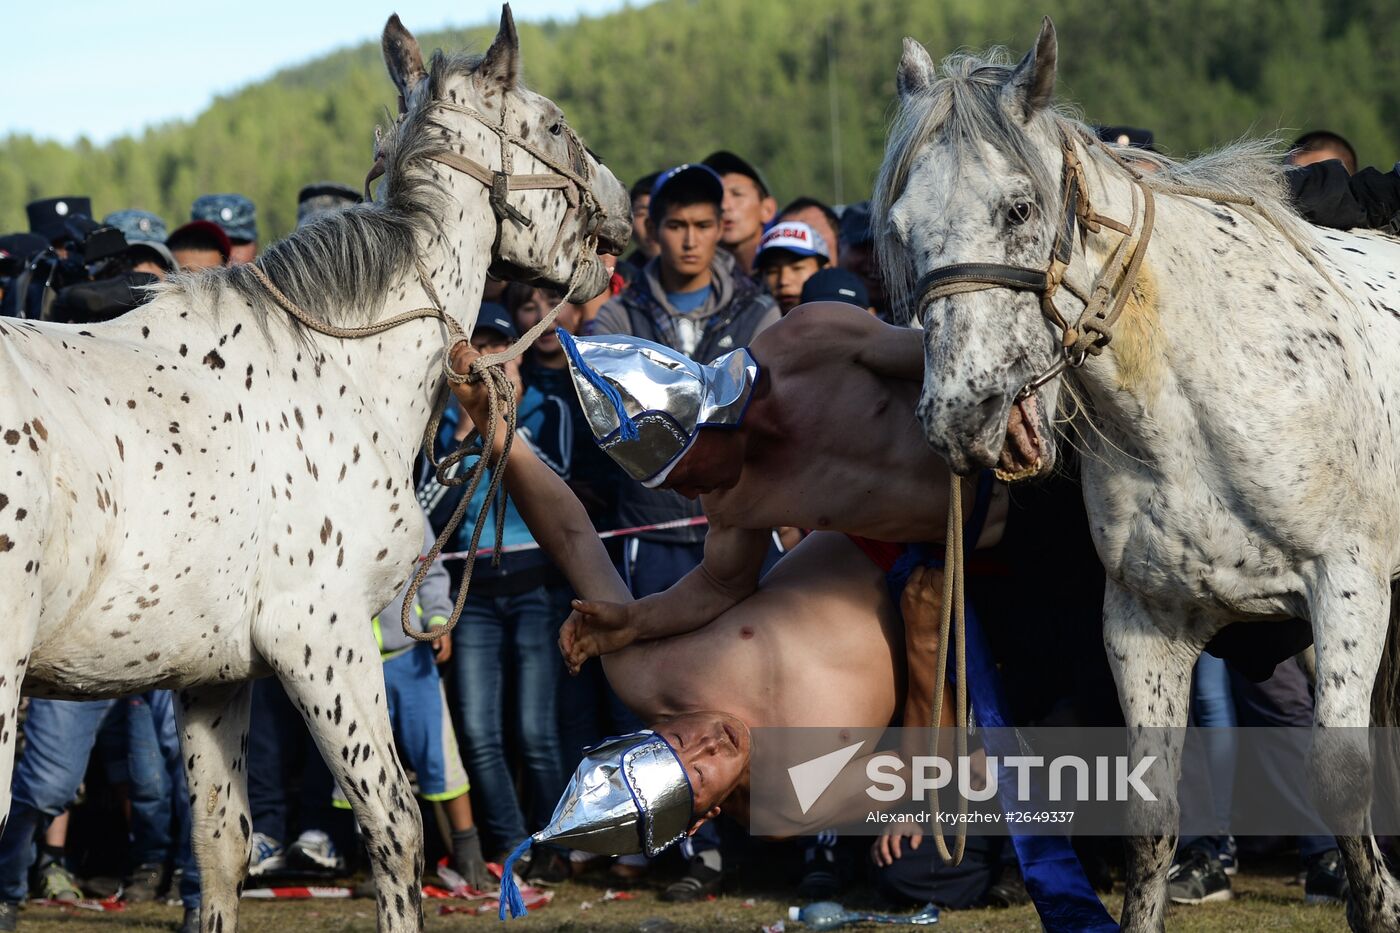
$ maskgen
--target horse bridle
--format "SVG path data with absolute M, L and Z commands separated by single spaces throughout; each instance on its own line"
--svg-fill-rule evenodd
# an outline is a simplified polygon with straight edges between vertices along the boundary
M 1061 346 L 1056 360 L 1023 387 L 1017 397 L 1022 399 L 1066 371 L 1083 365 L 1089 355 L 1098 355 L 1111 339 L 1113 326 L 1124 309 L 1138 275 L 1153 230 L 1155 207 L 1152 193 L 1134 168 L 1095 138 L 1084 137 L 1085 145 L 1099 145 L 1128 172 L 1133 182 L 1133 215 L 1126 225 L 1093 211 L 1088 196 L 1083 163 L 1078 156 L 1074 137 L 1061 129 L 1062 170 L 1061 187 L 1063 214 L 1053 242 L 1049 264 L 1044 270 L 1006 264 L 969 262 L 952 264 L 933 269 L 918 279 L 915 291 L 918 308 L 942 297 L 997 288 L 1027 291 L 1041 295 L 1041 313 L 1061 331 Z M 1088 295 L 1065 278 L 1072 260 L 1076 237 L 1099 232 L 1104 226 L 1123 234 L 1109 261 L 1101 268 Z M 1069 324 L 1054 302 L 1055 293 L 1061 285 L 1085 306 L 1074 325 Z M 1138 214 L 1138 191 L 1144 202 L 1142 221 L 1135 241 L 1133 236 Z
M 544 263 L 552 266 L 562 248 L 564 239 L 578 213 L 584 211 L 585 221 L 580 257 L 596 249 L 598 235 L 609 214 L 597 199 L 583 173 L 587 171 L 586 148 L 571 127 L 561 119 L 560 126 L 575 165 L 564 165 L 525 139 L 507 129 L 508 98 L 503 96 L 499 122 L 491 121 L 473 107 L 438 99 L 426 105 L 430 109 L 450 110 L 471 117 L 500 139 L 501 169 L 495 170 L 448 148 L 423 153 L 422 157 L 472 177 L 488 189 L 490 207 L 498 221 L 492 255 L 498 255 L 502 231 L 507 221 L 529 229 L 534 221 L 509 202 L 508 192 L 527 190 L 560 190 L 568 203 Z M 551 172 L 534 174 L 515 173 L 513 169 L 513 148 L 519 148 L 548 167 Z M 371 186 L 386 170 L 382 153 L 376 148 L 375 161 L 366 176 L 364 186 L 366 200 L 371 200 Z M 399 122 L 405 117 L 401 102 Z

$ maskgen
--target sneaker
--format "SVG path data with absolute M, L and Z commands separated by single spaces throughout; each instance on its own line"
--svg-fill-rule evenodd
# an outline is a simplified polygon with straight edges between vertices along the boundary
M 798 887 L 799 896 L 806 901 L 832 901 L 842 891 L 834 848 L 826 845 L 812 845 L 807 847 L 804 853 L 803 874 Z
M 10 933 L 17 930 L 19 914 L 19 904 L 12 902 L 0 902 L 0 933 Z
M 1307 861 L 1305 884 L 1305 904 L 1340 904 L 1346 902 L 1349 888 L 1339 849 L 1332 849 L 1312 857 Z
M 1230 881 L 1222 869 L 1219 860 L 1212 855 L 1196 847 L 1191 847 L 1179 853 L 1168 874 L 1168 897 L 1172 903 L 1193 905 L 1209 902 L 1229 900 L 1232 896 Z
M 1005 909 L 1026 904 L 1031 901 L 1019 868 L 1013 865 L 1003 866 L 997 881 L 984 893 L 983 900 L 985 906 L 996 909 Z
M 306 867 L 338 873 L 344 872 L 346 866 L 345 859 L 340 855 L 328 834 L 320 830 L 310 829 L 301 833 L 297 840 L 288 848 L 285 858 L 286 863 L 294 867 Z
M 259 877 L 283 871 L 286 866 L 286 859 L 280 842 L 259 832 L 253 832 L 251 839 L 251 855 L 248 873 L 249 877 Z
M 164 873 L 162 864 L 151 863 L 139 866 L 134 870 L 123 888 L 123 900 L 132 904 L 149 902 L 157 899 Z
M 184 910 L 183 919 L 178 929 L 177 933 L 201 933 L 200 918 L 200 912 L 199 908 L 186 907 Z
M 669 885 L 659 896 L 662 901 L 674 903 L 686 903 L 696 901 L 720 892 L 723 872 L 706 866 L 700 856 L 691 858 L 686 875 Z
M 75 902 L 82 899 L 82 893 L 75 875 L 56 860 L 48 863 L 40 872 L 40 884 L 41 896 L 45 899 L 51 900 Z
M 1218 859 L 1222 869 L 1227 876 L 1235 876 L 1238 871 L 1237 846 L 1234 836 L 1227 836 L 1218 854 Z

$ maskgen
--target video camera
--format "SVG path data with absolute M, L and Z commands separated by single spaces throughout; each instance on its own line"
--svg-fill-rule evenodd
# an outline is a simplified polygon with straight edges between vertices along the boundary
M 100 224 L 85 215 L 75 214 L 64 221 L 65 236 L 58 243 L 68 254 L 62 258 L 55 248 L 41 257 L 51 257 L 52 270 L 47 280 L 50 286 L 58 289 L 81 282 L 92 281 L 120 273 L 111 267 L 116 260 L 123 255 L 128 246 L 125 235 L 116 227 Z
M 128 243 L 124 234 L 116 227 L 100 224 L 85 215 L 75 214 L 64 220 L 63 233 L 53 245 L 27 257 L 11 256 L 0 259 L 0 279 L 6 279 L 3 315 L 31 318 L 45 317 L 55 293 L 70 286 L 121 276 L 129 272 Z

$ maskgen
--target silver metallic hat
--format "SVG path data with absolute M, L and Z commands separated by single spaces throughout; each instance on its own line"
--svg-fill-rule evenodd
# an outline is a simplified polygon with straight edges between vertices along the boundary
M 547 827 L 532 836 L 536 842 L 550 841 L 597 854 L 617 855 L 643 853 L 652 857 L 685 836 L 694 821 L 692 789 L 686 770 L 669 744 L 654 732 L 645 731 L 608 739 L 586 751 Z
M 759 374 L 759 367 L 746 349 L 733 350 L 705 366 L 668 347 L 625 334 L 576 339 L 561 329 L 557 333 L 565 349 L 573 383 L 597 444 L 630 475 L 652 489 L 660 485 L 694 442 L 701 427 L 737 427 L 742 421 Z

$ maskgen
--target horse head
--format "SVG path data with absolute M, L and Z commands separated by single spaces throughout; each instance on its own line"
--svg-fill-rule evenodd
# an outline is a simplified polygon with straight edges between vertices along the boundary
M 900 315 L 925 331 L 925 376 L 918 410 L 928 441 L 960 475 L 996 465 L 1005 478 L 1018 478 L 1050 470 L 1057 455 L 1052 428 L 1060 381 L 1031 385 L 1061 354 L 1060 333 L 1042 314 L 1040 300 L 1032 291 L 987 281 L 1047 269 L 1062 219 L 1061 173 L 1062 133 L 1051 105 L 1055 81 L 1056 35 L 1048 17 L 1035 47 L 1015 67 L 963 54 L 951 56 L 938 69 L 920 43 L 907 38 L 897 77 L 899 106 L 875 194 L 877 248 Z
M 605 288 L 610 276 L 596 253 L 620 253 L 631 234 L 630 205 L 624 186 L 584 145 L 553 101 L 520 85 L 520 42 L 508 4 L 503 9 L 499 31 L 486 53 L 478 57 L 435 54 L 427 68 L 417 41 L 394 14 L 386 23 L 381 44 L 389 73 L 399 92 L 400 116 L 396 133 L 430 137 L 428 142 L 398 139 L 399 147 L 412 146 L 424 166 L 448 189 L 460 185 L 485 187 L 498 225 L 491 255 L 491 272 L 501 278 L 546 284 L 569 291 L 577 301 L 593 297 Z

